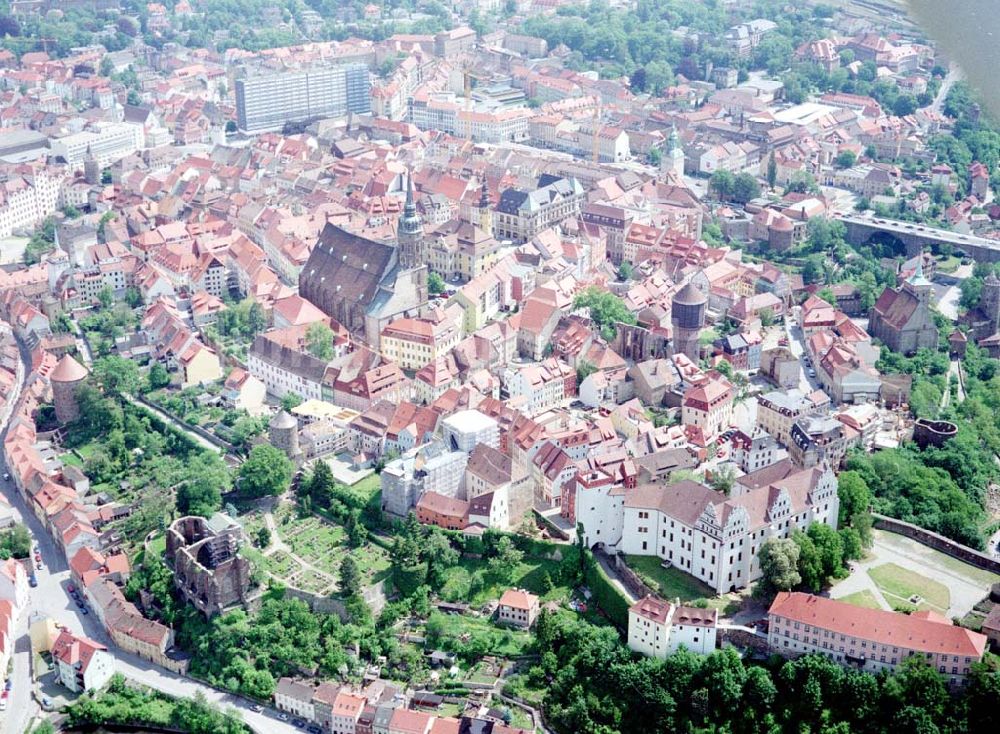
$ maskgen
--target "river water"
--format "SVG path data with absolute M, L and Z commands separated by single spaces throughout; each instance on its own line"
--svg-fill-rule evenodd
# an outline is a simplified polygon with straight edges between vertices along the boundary
M 932 39 L 941 44 L 949 56 L 959 64 L 972 86 L 981 91 L 987 105 L 995 118 L 1000 119 L 1000 6 L 1000 0 L 906 0 L 912 16 Z

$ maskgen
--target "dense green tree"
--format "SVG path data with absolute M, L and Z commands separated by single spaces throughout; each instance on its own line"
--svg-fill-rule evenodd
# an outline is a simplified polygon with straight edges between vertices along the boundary
M 516 573 L 517 569 L 523 558 L 523 552 L 517 549 L 510 537 L 505 535 L 499 539 L 494 555 L 488 560 L 488 568 L 491 575 L 496 578 L 509 583 Z
M 822 555 L 810 536 L 800 530 L 794 530 L 789 537 L 798 547 L 799 553 L 797 566 L 803 587 L 817 593 L 825 585 L 826 577 Z
M 839 525 L 846 525 L 851 518 L 860 513 L 869 511 L 872 499 L 871 493 L 861 474 L 855 471 L 844 471 L 837 477 L 838 485 L 837 490 L 839 502 Z
M 761 192 L 760 186 L 756 177 L 749 173 L 741 173 L 736 175 L 733 181 L 731 195 L 732 200 L 738 203 L 744 204 L 761 196 Z
M 574 309 L 588 309 L 591 318 L 598 327 L 605 339 L 609 341 L 615 337 L 615 323 L 621 323 L 632 325 L 636 324 L 636 317 L 628 310 L 623 301 L 612 293 L 592 286 L 577 294 L 574 299 Z
M 249 497 L 261 497 L 280 494 L 286 490 L 292 478 L 293 466 L 282 450 L 268 445 L 257 445 L 251 450 L 247 459 L 239 468 L 237 487 L 240 494 Z
M 118 356 L 99 357 L 93 364 L 92 373 L 95 380 L 107 396 L 118 397 L 124 394 L 136 394 L 142 382 L 138 367 L 134 361 Z
M 333 332 L 328 325 L 322 322 L 315 322 L 308 327 L 306 331 L 306 342 L 308 351 L 315 357 L 319 359 L 329 361 L 334 355 L 334 351 L 333 340 L 334 336 Z
M 302 396 L 294 392 L 287 392 L 281 399 L 280 403 L 283 410 L 287 411 L 291 411 L 303 402 Z
M 16 523 L 0 533 L 0 559 L 14 558 L 19 559 L 29 558 L 31 550 L 32 540 L 31 535 L 26 526 L 20 523 Z
M 341 561 L 339 569 L 339 586 L 342 596 L 349 597 L 361 594 L 361 574 L 357 564 L 353 557 L 349 554 L 346 554 Z
M 819 555 L 822 565 L 822 570 L 824 581 L 828 578 L 840 575 L 843 569 L 844 551 L 841 537 L 831 526 L 820 522 L 814 522 L 807 528 L 807 535 L 812 541 Z
M 857 158 L 856 154 L 850 150 L 843 150 L 835 157 L 834 162 L 835 166 L 842 169 L 850 168 L 855 165 Z
M 166 369 L 159 362 L 155 362 L 150 368 L 147 378 L 150 390 L 156 390 L 168 386 L 170 382 L 170 376 Z
M 796 587 L 802 582 L 799 566 L 800 549 L 798 544 L 790 538 L 775 538 L 767 538 L 760 547 L 759 556 L 761 572 L 761 584 L 765 590 L 778 591 L 786 591 Z

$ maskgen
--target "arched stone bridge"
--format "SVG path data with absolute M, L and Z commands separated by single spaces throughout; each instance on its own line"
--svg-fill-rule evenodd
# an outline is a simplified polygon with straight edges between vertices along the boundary
M 859 246 L 867 243 L 877 236 L 888 236 L 896 240 L 904 247 L 907 257 L 912 257 L 929 247 L 937 247 L 944 243 L 951 245 L 956 252 L 964 253 L 978 262 L 1000 262 L 1000 240 L 993 240 L 971 234 L 967 235 L 915 223 L 872 217 L 843 215 L 836 218 L 846 225 L 846 238 L 852 245 Z

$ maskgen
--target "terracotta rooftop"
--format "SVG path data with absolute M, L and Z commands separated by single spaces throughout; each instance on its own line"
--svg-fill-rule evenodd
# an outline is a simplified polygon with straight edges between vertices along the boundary
M 987 638 L 983 635 L 925 615 L 908 615 L 890 611 L 867 609 L 843 602 L 798 592 L 780 592 L 769 609 L 769 615 L 778 616 L 833 632 L 919 652 L 960 655 L 980 659 L 984 653 Z
M 55 368 L 50 375 L 51 382 L 76 382 L 85 379 L 89 374 L 88 370 L 70 355 L 66 354 L 60 359 Z

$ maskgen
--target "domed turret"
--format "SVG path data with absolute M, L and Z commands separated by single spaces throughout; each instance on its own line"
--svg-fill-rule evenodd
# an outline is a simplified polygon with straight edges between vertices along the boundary
M 707 298 L 703 293 L 689 282 L 672 299 L 671 319 L 674 331 L 674 353 L 683 353 L 696 363 L 700 356 L 699 333 L 705 324 L 705 315 L 707 303 Z
M 269 424 L 269 440 L 274 447 L 284 451 L 289 458 L 296 459 L 300 453 L 298 439 L 298 420 L 287 411 L 283 410 L 274 415 Z

